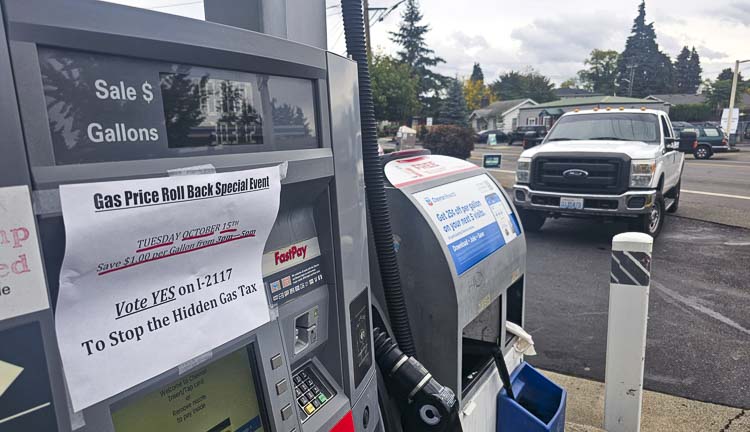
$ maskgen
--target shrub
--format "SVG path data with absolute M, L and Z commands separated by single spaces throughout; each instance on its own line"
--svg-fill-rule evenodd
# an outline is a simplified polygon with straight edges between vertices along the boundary
M 423 124 L 424 125 L 421 125 L 418 132 L 417 137 L 420 141 L 424 141 L 425 138 L 428 133 L 428 131 L 427 127 Z
M 469 128 L 453 125 L 434 125 L 426 135 L 424 140 L 423 147 L 429 150 L 434 154 L 445 155 L 463 159 L 469 158 L 474 147 L 474 132 Z
M 681 104 L 671 107 L 669 115 L 671 120 L 676 121 L 697 122 L 711 120 L 714 118 L 711 108 L 705 104 Z

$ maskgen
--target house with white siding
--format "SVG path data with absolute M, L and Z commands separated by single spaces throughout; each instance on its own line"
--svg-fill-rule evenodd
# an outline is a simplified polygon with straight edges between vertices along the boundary
M 538 104 L 531 99 L 514 99 L 516 100 L 499 101 L 490 104 L 486 107 L 473 111 L 469 118 L 472 128 L 477 132 L 485 130 L 501 130 L 509 134 L 518 126 L 520 108 L 536 106 Z

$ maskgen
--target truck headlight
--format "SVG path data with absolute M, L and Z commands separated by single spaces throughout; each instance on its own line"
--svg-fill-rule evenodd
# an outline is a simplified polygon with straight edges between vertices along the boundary
M 652 181 L 656 168 L 656 163 L 652 160 L 647 160 L 645 161 L 632 161 L 630 175 L 630 187 L 638 187 L 642 188 L 649 187 Z
M 530 179 L 531 160 L 528 158 L 519 158 L 518 160 L 516 172 L 516 183 L 529 183 Z

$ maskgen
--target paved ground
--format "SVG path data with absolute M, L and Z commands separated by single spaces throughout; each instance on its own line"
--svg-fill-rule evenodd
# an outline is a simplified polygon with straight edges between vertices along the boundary
M 655 244 L 646 359 L 645 387 L 649 389 L 692 399 L 748 409 L 750 404 L 750 264 L 750 167 L 750 147 L 743 147 L 744 152 L 719 155 L 709 161 L 698 161 L 688 155 L 683 179 L 683 194 L 679 212 L 667 219 L 662 234 Z M 527 328 L 534 336 L 540 356 L 528 359 L 535 365 L 558 372 L 603 381 L 605 360 L 610 248 L 612 236 L 627 229 L 624 223 L 603 224 L 567 219 L 548 221 L 541 232 L 528 234 L 528 257 Z M 484 152 L 500 152 L 504 159 L 501 168 L 492 172 L 506 188 L 512 185 L 516 160 L 521 150 L 517 147 L 498 146 L 491 149 L 478 149 L 471 160 L 478 162 Z
M 657 239 L 653 256 L 645 377 L 645 388 L 693 399 L 737 407 L 750 408 L 750 293 L 747 282 L 750 272 L 750 243 L 750 231 L 675 217 L 668 219 L 661 237 Z M 539 355 L 529 359 L 532 364 L 562 373 L 604 381 L 611 237 L 626 230 L 625 224 L 589 224 L 574 220 L 558 220 L 546 225 L 540 233 L 528 233 L 528 265 L 526 307 L 526 328 L 534 337 Z

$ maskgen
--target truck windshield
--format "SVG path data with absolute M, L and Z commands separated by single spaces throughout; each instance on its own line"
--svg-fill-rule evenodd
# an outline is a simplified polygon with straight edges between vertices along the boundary
M 640 141 L 657 144 L 660 140 L 658 119 L 657 115 L 645 113 L 593 113 L 591 114 L 579 114 L 562 117 L 555 125 L 546 138 L 545 142 L 571 140 L 605 140 L 628 141 Z

